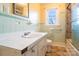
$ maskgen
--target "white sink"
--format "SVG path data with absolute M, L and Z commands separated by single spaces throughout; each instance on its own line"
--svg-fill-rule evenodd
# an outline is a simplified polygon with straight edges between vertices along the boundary
M 0 35 L 0 45 L 3 46 L 4 46 L 17 49 L 19 50 L 23 50 L 24 48 L 29 46 L 37 41 L 43 37 L 47 35 L 47 33 L 37 32 L 30 32 L 29 34 L 25 34 L 27 36 L 22 37 L 24 34 L 24 33 L 28 33 L 24 31 L 24 32 L 11 33 Z
M 36 38 L 42 35 L 40 33 L 36 33 L 26 32 L 20 37 L 25 38 Z

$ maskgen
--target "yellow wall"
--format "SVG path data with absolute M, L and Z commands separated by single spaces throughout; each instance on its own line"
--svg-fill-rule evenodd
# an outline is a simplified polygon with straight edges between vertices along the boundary
M 44 24 L 46 19 L 46 15 L 45 11 L 49 9 L 56 8 L 57 8 L 57 15 L 56 13 L 57 18 L 56 18 L 58 22 L 60 25 L 60 29 L 62 30 L 58 33 L 54 33 L 59 37 L 55 39 L 55 42 L 60 42 L 64 43 L 65 41 L 65 34 L 66 28 L 65 30 L 66 26 L 66 4 L 62 3 L 57 4 L 59 3 L 55 4 L 57 3 L 51 3 L 53 4 L 50 3 L 48 4 L 40 4 L 40 23 L 43 23 Z
M 38 3 L 29 3 L 29 10 L 39 11 L 40 7 L 40 4 Z
M 62 17 L 66 15 L 64 15 L 65 13 L 64 12 L 66 9 L 66 5 L 63 3 L 29 3 L 29 10 L 32 11 L 37 11 L 39 15 L 39 22 L 41 23 L 45 23 L 46 17 L 46 13 L 44 12 L 48 9 L 57 8 L 57 20 L 60 22 L 61 19 L 65 19 Z M 64 14 L 63 15 L 63 13 L 64 13 Z
M 40 23 L 45 23 L 46 17 L 45 18 L 46 14 L 45 11 L 49 9 L 56 8 L 57 8 L 57 19 L 61 18 L 63 18 L 58 16 L 60 16 L 62 11 L 64 11 L 66 6 L 64 6 L 66 5 L 61 3 L 61 4 L 56 3 L 58 4 L 54 3 L 49 3 L 51 4 L 47 3 L 45 4 L 40 4 L 40 16 L 41 20 L 40 18 Z
M 44 23 L 45 19 L 45 9 L 43 8 L 45 8 L 44 5 L 45 4 L 40 4 L 40 23 Z
M 66 5 L 63 3 L 58 3 L 60 4 L 56 3 L 30 3 L 29 6 L 29 10 L 37 11 L 39 14 L 39 22 L 41 23 L 45 23 L 46 17 L 46 15 L 45 10 L 55 8 L 57 8 L 57 19 L 60 23 L 60 20 L 58 20 L 62 18 L 63 19 L 62 15 L 63 16 L 66 16 L 62 14 L 65 10 L 66 9 Z M 65 13 L 64 12 L 64 14 L 65 14 Z
M 60 22 L 61 19 L 65 19 L 62 17 L 66 15 L 63 15 L 67 12 L 63 12 L 66 10 L 66 5 L 63 3 L 29 3 L 29 10 L 32 11 L 37 11 L 39 15 L 39 22 L 41 23 L 45 23 L 46 17 L 46 13 L 44 12 L 48 9 L 57 8 L 57 20 Z M 12 9 L 12 7 L 11 8 L 11 12 L 13 12 Z M 12 4 L 10 5 L 12 6 Z

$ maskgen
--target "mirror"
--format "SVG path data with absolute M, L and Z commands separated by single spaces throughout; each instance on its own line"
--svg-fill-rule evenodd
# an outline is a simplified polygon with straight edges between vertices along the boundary
M 29 4 L 27 3 L 0 3 L 0 12 L 5 14 L 18 16 L 29 18 Z
M 27 3 L 13 3 L 13 14 L 16 15 L 24 17 L 29 17 L 29 4 Z

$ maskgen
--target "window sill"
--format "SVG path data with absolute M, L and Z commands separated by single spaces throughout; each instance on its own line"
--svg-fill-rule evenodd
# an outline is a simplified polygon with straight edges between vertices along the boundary
M 56 26 L 60 26 L 60 24 L 47 24 L 45 25 L 51 27 Z
M 52 25 L 49 24 L 45 26 L 49 27 L 47 28 L 54 29 L 61 29 L 61 25 L 59 24 L 50 24 Z

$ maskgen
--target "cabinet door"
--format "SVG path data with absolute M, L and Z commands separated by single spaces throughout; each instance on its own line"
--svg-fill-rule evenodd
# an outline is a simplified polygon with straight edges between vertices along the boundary
M 41 56 L 45 56 L 46 50 L 47 52 L 46 45 L 46 39 L 43 39 L 39 42 L 38 47 L 38 55 Z
M 39 56 L 45 56 L 46 52 L 47 51 L 46 46 L 42 46 L 44 47 L 40 48 L 39 52 Z
M 31 48 L 26 52 L 22 55 L 25 56 L 45 56 L 46 50 L 47 52 L 46 43 L 46 39 L 41 39 L 43 40 L 40 40 L 36 46 L 33 46 L 33 48 Z
M 23 56 L 37 56 L 37 46 L 34 46 L 34 47 L 30 49 L 23 54 Z

